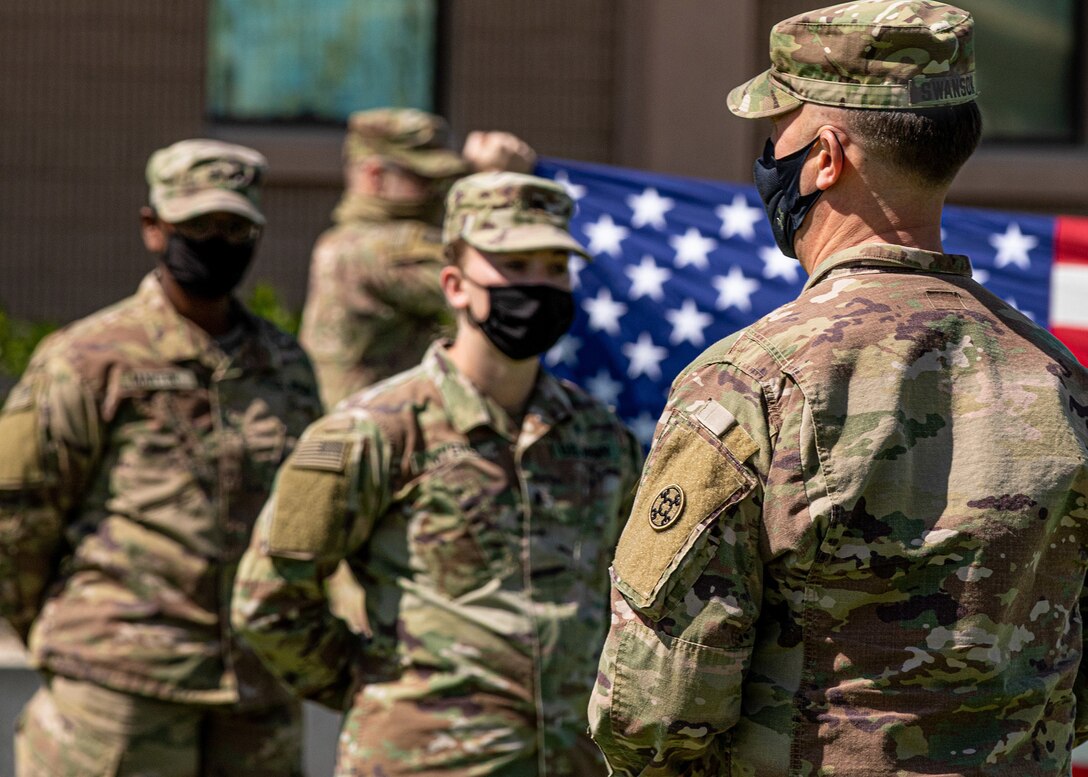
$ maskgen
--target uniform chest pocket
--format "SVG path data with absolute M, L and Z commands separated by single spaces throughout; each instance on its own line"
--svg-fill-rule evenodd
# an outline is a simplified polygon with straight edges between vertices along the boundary
M 185 529 L 189 534 L 200 536 L 212 530 L 206 518 L 205 503 L 216 487 L 218 473 L 209 449 L 211 424 L 208 396 L 206 390 L 171 387 L 143 390 L 139 387 L 108 398 L 104 415 L 110 420 L 110 441 L 106 449 L 115 452 L 116 459 L 109 468 L 108 508 L 111 512 L 127 515 L 143 523 L 181 530 L 178 524 L 182 513 L 198 521 Z
M 515 488 L 501 467 L 479 456 L 468 455 L 446 463 L 421 475 L 413 484 L 414 498 L 410 500 L 409 541 L 413 562 L 433 583 L 438 590 L 451 597 L 457 597 L 479 588 L 493 579 L 505 577 L 515 570 L 520 534 L 518 530 L 520 510 Z
M 533 545 L 532 556 L 534 577 L 554 577 L 558 586 L 569 586 L 572 573 L 582 576 L 587 582 L 607 580 L 607 567 L 618 532 L 623 495 L 621 477 L 611 466 L 596 459 L 571 458 L 533 472 L 527 484 L 533 513 L 532 526 Z

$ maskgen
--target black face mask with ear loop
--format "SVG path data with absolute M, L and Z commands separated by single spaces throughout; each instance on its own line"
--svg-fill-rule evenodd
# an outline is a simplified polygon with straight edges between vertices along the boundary
M 753 178 L 767 214 L 777 246 L 784 255 L 796 259 L 794 243 L 796 234 L 809 211 L 824 191 L 819 188 L 806 195 L 800 194 L 799 188 L 802 168 L 811 150 L 818 141 L 819 136 L 801 149 L 779 159 L 774 157 L 774 144 L 768 138 L 761 157 L 755 161 L 753 168 Z
M 227 295 L 240 283 L 253 258 L 255 242 L 232 243 L 219 236 L 201 241 L 193 240 L 175 232 L 169 235 L 166 249 L 162 257 L 162 262 L 179 286 L 193 296 L 206 299 L 214 299 Z
M 470 311 L 466 311 L 471 322 L 480 329 L 496 348 L 511 359 L 521 360 L 540 355 L 552 347 L 569 329 L 574 320 L 575 308 L 572 292 L 546 284 L 518 284 L 499 286 L 486 286 L 464 276 L 467 281 L 489 292 L 489 314 L 482 320 L 475 319 Z

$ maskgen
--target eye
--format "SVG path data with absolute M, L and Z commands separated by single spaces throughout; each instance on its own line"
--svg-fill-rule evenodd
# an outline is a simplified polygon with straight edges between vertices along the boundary
M 526 272 L 528 268 L 528 262 L 523 259 L 512 258 L 505 260 L 502 264 L 502 270 L 507 273 L 518 274 Z

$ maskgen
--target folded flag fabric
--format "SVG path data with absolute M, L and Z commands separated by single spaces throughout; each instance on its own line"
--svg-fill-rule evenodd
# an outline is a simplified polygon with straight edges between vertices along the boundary
M 615 409 L 647 446 L 674 376 L 707 347 L 797 296 L 806 278 L 800 264 L 777 250 L 755 187 L 648 173 L 643 171 L 545 158 L 536 172 L 560 182 L 578 203 L 570 228 L 596 258 L 592 263 L 571 259 L 578 310 L 571 332 L 545 356 L 545 363 L 553 373 L 572 380 Z M 943 224 L 945 251 L 969 255 L 977 280 L 1042 326 L 1049 327 L 1084 364 L 1088 364 L 1088 219 L 947 207 Z

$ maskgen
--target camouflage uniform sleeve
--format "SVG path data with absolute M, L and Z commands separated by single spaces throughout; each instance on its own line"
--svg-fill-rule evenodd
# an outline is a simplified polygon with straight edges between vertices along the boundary
M 623 460 L 622 465 L 624 498 L 618 512 L 617 519 L 613 524 L 612 534 L 607 538 L 607 548 L 615 547 L 620 531 L 630 516 L 643 463 L 643 452 L 640 444 L 632 432 L 624 427 L 623 431 L 624 443 Z
M 717 775 L 724 769 L 722 736 L 739 719 L 742 680 L 748 667 L 762 595 L 762 565 L 759 545 L 762 487 L 772 445 L 761 385 L 736 367 L 718 362 L 697 366 L 677 380 L 663 415 L 611 571 L 613 584 L 611 621 L 589 709 L 591 734 L 606 756 L 614 775 Z
M 335 709 L 344 709 L 352 689 L 358 661 L 365 660 L 366 642 L 330 611 L 325 584 L 340 561 L 364 545 L 376 520 L 387 503 L 387 467 L 381 456 L 385 448 L 375 427 L 364 421 L 336 415 L 324 418 L 309 428 L 280 470 L 272 492 L 258 520 L 251 542 L 239 565 L 232 600 L 232 624 L 265 664 L 298 694 Z
M 1082 645 L 1081 660 L 1073 688 L 1076 700 L 1076 710 L 1074 740 L 1074 746 L 1078 746 L 1088 741 L 1088 629 L 1082 633 Z M 1074 487 L 1073 497 L 1080 508 L 1080 514 L 1088 517 L 1088 478 L 1082 477 Z M 1088 610 L 1088 576 L 1085 577 L 1079 603 L 1079 608 L 1082 619 Z
M 418 317 L 427 317 L 446 323 L 452 321 L 438 277 L 442 267 L 442 263 L 433 257 L 403 256 L 395 259 L 389 270 L 374 279 L 375 294 L 392 307 Z
M 0 459 L 0 616 L 8 621 L 25 641 L 64 551 L 65 515 L 79 504 L 101 454 L 103 427 L 93 395 L 66 361 L 44 355 L 41 347 L 19 384 L 12 390 L 0 415 L 0 447 L 5 453 Z

